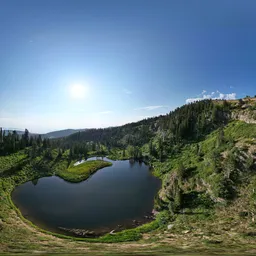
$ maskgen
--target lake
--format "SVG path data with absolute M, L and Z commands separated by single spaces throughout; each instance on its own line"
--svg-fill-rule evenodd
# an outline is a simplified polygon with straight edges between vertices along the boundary
M 148 221 L 152 211 L 154 203 L 154 198 L 161 187 L 161 181 L 152 175 L 148 166 L 143 163 L 130 160 L 120 161 L 114 161 L 104 158 L 104 160 L 111 161 L 114 165 L 99 170 L 85 181 L 78 183 L 70 183 L 56 176 L 40 178 L 38 181 L 30 181 L 19 186 L 13 191 L 12 196 L 13 201 L 25 217 L 38 226 L 45 229 L 55 232 L 63 233 L 63 229 L 81 229 L 93 231 L 97 234 L 105 233 L 114 229 L 119 230 L 125 228 L 129 228 Z

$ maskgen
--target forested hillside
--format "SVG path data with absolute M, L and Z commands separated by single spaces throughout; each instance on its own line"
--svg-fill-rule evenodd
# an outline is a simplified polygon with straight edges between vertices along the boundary
M 172 153 L 176 148 L 186 144 L 204 139 L 207 134 L 219 128 L 223 128 L 230 120 L 239 120 L 242 116 L 248 120 L 255 120 L 255 102 L 251 100 L 242 100 L 233 102 L 205 100 L 183 106 L 163 116 L 145 119 L 139 122 L 127 124 L 123 126 L 100 129 L 89 129 L 83 132 L 79 132 L 58 141 L 60 146 L 66 148 L 70 148 L 71 152 L 80 153 L 86 152 L 91 150 L 109 154 L 116 148 L 123 150 L 122 155 L 126 157 L 136 157 L 140 156 L 153 157 L 157 159 L 162 160 Z
M 155 173 L 164 179 L 163 188 L 159 198 L 159 209 L 168 209 L 174 213 L 186 207 L 190 208 L 194 203 L 199 204 L 207 200 L 206 206 L 235 199 L 239 192 L 240 185 L 249 184 L 254 179 L 256 138 L 256 107 L 255 98 L 247 98 L 242 100 L 227 101 L 207 100 L 185 105 L 173 111 L 166 115 L 148 119 L 118 127 L 102 129 L 91 129 L 71 135 L 58 143 L 63 146 L 69 147 L 73 155 L 81 157 L 83 153 L 92 150 L 101 154 L 107 154 L 115 158 L 137 158 L 148 162 L 155 167 Z M 200 196 L 204 197 L 201 201 Z
M 131 123 L 123 126 L 103 129 L 88 129 L 87 131 L 74 134 L 68 137 L 67 141 L 90 141 L 101 142 L 107 145 L 120 146 L 132 145 L 135 146 L 141 146 L 146 143 L 158 133 L 162 133 L 162 140 L 168 140 L 172 143 L 186 142 L 192 140 L 200 138 L 222 124 L 225 124 L 229 119 L 231 105 L 225 101 L 220 104 L 215 103 L 211 100 L 206 100 L 180 107 L 166 115 L 153 118 L 149 118 L 135 123 Z
M 0 132 L 0 196 L 9 198 L 11 191 L 16 185 L 29 180 L 55 174 L 68 180 L 80 181 L 82 176 L 70 177 L 67 171 L 72 170 L 74 161 L 92 156 L 107 156 L 112 159 L 134 159 L 145 162 L 152 166 L 154 175 L 162 179 L 162 187 L 155 199 L 155 211 L 160 213 L 155 222 L 145 227 L 115 236 L 109 235 L 98 240 L 104 242 L 137 240 L 142 238 L 141 233 L 151 231 L 158 228 L 162 239 L 169 239 L 166 234 L 171 233 L 178 244 L 181 233 L 195 243 L 195 238 L 204 239 L 210 243 L 224 243 L 226 238 L 228 246 L 233 243 L 231 238 L 227 238 L 227 232 L 232 232 L 235 238 L 245 244 L 250 243 L 250 238 L 255 236 L 256 194 L 256 107 L 255 98 L 247 98 L 242 100 L 224 101 L 206 100 L 185 105 L 165 115 L 148 119 L 118 127 L 112 127 L 104 129 L 90 129 L 76 133 L 64 138 L 54 139 L 47 139 L 30 136 L 28 130 L 20 137 L 15 132 L 7 134 Z M 2 228 L 5 232 L 0 241 L 6 244 L 13 235 L 14 226 L 9 220 L 10 203 L 7 199 L 1 202 L 0 216 L 7 224 L 0 224 L 0 233 Z M 83 177 L 88 177 L 92 172 L 87 170 Z
M 171 207 L 168 200 L 174 201 L 181 196 L 176 194 L 184 189 L 181 184 L 190 177 L 192 182 L 208 191 L 214 201 L 224 199 L 231 199 L 235 197 L 236 191 L 235 185 L 245 173 L 244 170 L 255 169 L 254 143 L 255 133 L 256 107 L 255 98 L 248 98 L 234 101 L 205 100 L 183 106 L 163 116 L 148 119 L 118 127 L 113 127 L 102 129 L 90 129 L 72 134 L 68 137 L 57 139 L 43 139 L 39 136 L 35 137 L 29 135 L 28 130 L 20 137 L 15 132 L 6 134 L 0 132 L 0 154 L 7 155 L 24 149 L 31 160 L 41 154 L 48 159 L 53 159 L 52 149 L 58 152 L 60 158 L 64 152 L 68 157 L 69 164 L 73 159 L 86 158 L 90 155 L 107 155 L 114 159 L 124 159 L 133 158 L 146 161 L 155 167 L 155 173 L 165 180 L 163 188 L 164 193 L 159 205 Z M 172 182 L 166 182 L 169 176 Z M 205 173 L 209 174 L 203 179 Z M 170 187 L 175 184 L 175 188 Z M 164 177 L 167 173 L 171 174 Z M 179 183 L 179 189 L 176 188 Z M 187 153 L 187 157 L 183 159 Z

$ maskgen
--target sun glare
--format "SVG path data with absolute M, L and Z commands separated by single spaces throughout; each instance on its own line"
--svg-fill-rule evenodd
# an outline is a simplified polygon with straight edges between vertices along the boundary
M 70 93 L 72 98 L 80 99 L 85 97 L 87 92 L 87 88 L 84 86 L 80 84 L 74 84 L 70 86 Z

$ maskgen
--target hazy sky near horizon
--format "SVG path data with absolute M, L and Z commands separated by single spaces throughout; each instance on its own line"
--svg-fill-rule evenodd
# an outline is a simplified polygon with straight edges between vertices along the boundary
M 28 129 L 32 132 L 42 133 L 59 129 L 115 126 L 168 112 L 179 106 L 197 99 L 206 98 L 220 98 L 233 99 L 256 94 L 256 36 L 255 32 L 256 22 L 256 1 L 216 0 L 212 1 L 152 0 L 31 0 L 1 0 L 0 12 L 0 126 L 8 128 Z

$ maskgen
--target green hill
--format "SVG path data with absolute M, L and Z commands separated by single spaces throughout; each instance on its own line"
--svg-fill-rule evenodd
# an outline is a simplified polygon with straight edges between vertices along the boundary
M 102 248 L 102 244 L 82 243 L 76 240 L 87 242 L 128 242 L 126 249 L 132 253 L 138 249 L 143 253 L 149 247 L 151 252 L 159 253 L 181 251 L 185 253 L 187 248 L 199 252 L 230 252 L 230 248 L 237 252 L 247 250 L 249 254 L 255 249 L 256 179 L 256 107 L 255 98 L 247 98 L 242 100 L 233 101 L 207 100 L 185 105 L 165 115 L 140 121 L 122 126 L 103 129 L 90 129 L 75 133 L 65 138 L 55 139 L 34 140 L 25 136 L 20 137 L 11 134 L 0 138 L 0 199 L 0 250 L 6 252 L 30 252 L 34 251 L 68 253 L 72 252 L 81 253 L 85 245 L 92 251 Z M 152 223 L 134 229 L 123 231 L 114 235 L 108 234 L 95 240 L 80 238 L 70 238 L 40 230 L 24 219 L 12 203 L 10 199 L 10 194 L 13 188 L 21 183 L 55 173 L 60 174 L 65 170 L 72 170 L 71 164 L 75 160 L 94 155 L 106 155 L 114 159 L 124 159 L 133 158 L 145 161 L 153 167 L 154 174 L 162 179 L 162 187 L 155 199 L 155 211 L 160 212 Z M 113 244 L 111 248 L 107 246 L 106 253 L 119 252 L 124 248 L 123 244 Z

